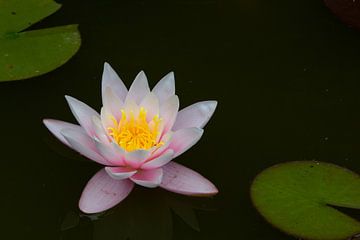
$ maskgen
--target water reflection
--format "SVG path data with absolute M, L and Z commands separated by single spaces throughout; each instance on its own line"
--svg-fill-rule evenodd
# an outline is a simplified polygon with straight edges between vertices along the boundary
M 196 216 L 196 209 L 204 210 L 208 211 L 215 210 L 214 200 L 206 198 L 194 198 L 182 196 L 167 192 L 161 189 L 147 189 L 137 187 L 130 196 L 116 207 L 107 211 L 97 214 L 88 215 L 78 212 L 69 211 L 63 220 L 61 227 L 63 239 L 74 239 L 78 237 L 85 238 L 80 234 L 86 227 L 90 232 L 89 239 L 100 240 L 124 240 L 128 239 L 135 240 L 149 239 L 166 240 L 172 239 L 173 235 L 173 213 L 182 219 L 192 230 L 200 231 L 198 220 Z

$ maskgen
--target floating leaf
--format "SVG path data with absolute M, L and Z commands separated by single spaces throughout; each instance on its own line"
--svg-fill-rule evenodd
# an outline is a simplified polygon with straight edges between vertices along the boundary
M 77 25 L 70 25 L 37 30 L 23 31 L 30 26 L 60 9 L 60 5 L 51 0 L 0 0 L 0 81 L 16 80 L 28 78 L 43 74 L 55 69 L 66 62 L 76 53 L 80 46 L 81 42 L 80 34 L 77 29 Z
M 251 195 L 254 205 L 266 220 L 286 233 L 302 238 L 309 239 L 330 240 L 345 239 L 356 234 L 360 233 L 360 222 L 344 214 L 332 206 L 352 208 L 360 209 L 360 176 L 348 170 L 332 164 L 320 162 L 304 161 L 298 161 L 276 165 L 265 170 L 256 177 L 251 188 Z

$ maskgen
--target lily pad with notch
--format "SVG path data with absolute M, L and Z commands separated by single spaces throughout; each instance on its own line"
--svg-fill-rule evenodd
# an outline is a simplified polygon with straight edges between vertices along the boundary
M 81 44 L 81 37 L 76 25 L 69 25 L 29 31 L 23 31 L 35 23 L 50 15 L 59 9 L 62 6 L 52 0 L 10 0 L 0 1 L 0 81 L 18 80 L 37 76 L 53 70 L 67 62 L 77 51 Z
M 360 176 L 349 170 L 330 163 L 307 161 L 299 161 L 279 164 L 265 170 L 258 175 L 253 182 L 251 188 L 251 197 L 254 205 L 264 218 L 270 223 L 284 232 L 297 237 L 305 239 L 337 240 L 346 239 L 360 233 L 360 222 L 334 208 L 333 206 L 360 209 Z

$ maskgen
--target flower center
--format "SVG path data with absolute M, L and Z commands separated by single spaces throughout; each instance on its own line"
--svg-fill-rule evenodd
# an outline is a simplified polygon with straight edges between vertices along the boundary
M 121 118 L 118 122 L 113 116 L 114 127 L 108 127 L 109 134 L 114 140 L 117 144 L 127 151 L 132 151 L 136 150 L 141 149 L 147 150 L 153 147 L 159 147 L 165 143 L 161 142 L 158 142 L 157 139 L 159 132 L 159 127 L 161 120 L 158 115 L 155 115 L 151 121 L 147 122 L 146 118 L 147 114 L 146 110 L 141 107 L 137 118 L 132 111 L 131 111 L 127 117 L 125 110 L 121 110 L 122 114 Z

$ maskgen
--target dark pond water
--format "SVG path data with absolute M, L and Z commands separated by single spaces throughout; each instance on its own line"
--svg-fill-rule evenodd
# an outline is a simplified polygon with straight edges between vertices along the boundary
M 1 146 L 2 171 L 1 176 L 1 239 L 127 239 L 195 239 L 292 239 L 266 223 L 252 206 L 249 196 L 249 189 L 252 179 L 262 170 L 276 163 L 297 160 L 316 160 L 332 162 L 360 173 L 360 69 L 359 65 L 360 45 L 360 33 L 344 25 L 326 8 L 321 0 L 268 1 L 264 0 L 227 0 L 122 1 L 112 0 L 75 1 L 65 0 L 61 10 L 32 28 L 79 23 L 83 44 L 78 54 L 62 67 L 48 74 L 29 80 L 1 84 L 0 95 L 2 109 Z M 84 185 L 100 166 L 82 158 L 57 142 L 42 124 L 41 120 L 46 117 L 75 122 L 63 97 L 66 93 L 82 100 L 97 109 L 101 108 L 100 79 L 104 60 L 110 62 L 128 86 L 140 69 L 145 70 L 152 86 L 168 71 L 175 71 L 177 92 L 183 107 L 200 100 L 215 99 L 219 102 L 218 109 L 208 125 L 201 142 L 176 160 L 202 173 L 216 184 L 221 192 L 213 199 L 184 198 L 161 190 L 150 190 L 139 187 L 111 214 L 95 221 L 83 217 L 79 219 L 78 200 Z

